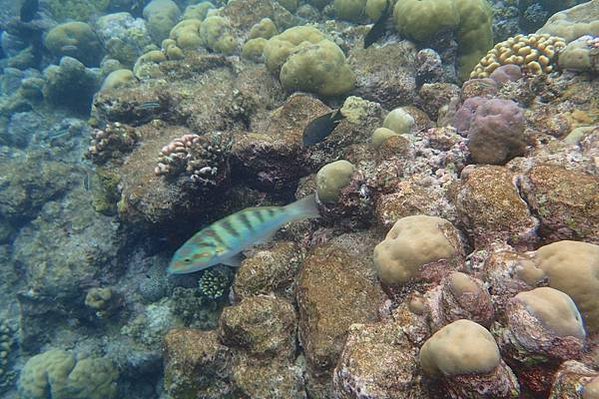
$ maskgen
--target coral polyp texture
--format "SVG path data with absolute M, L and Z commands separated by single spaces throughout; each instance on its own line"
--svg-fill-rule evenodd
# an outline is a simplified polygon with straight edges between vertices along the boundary
M 565 40 L 560 37 L 555 37 L 548 34 L 539 34 L 521 35 L 515 36 L 495 45 L 480 61 L 474 68 L 470 74 L 470 78 L 484 78 L 488 77 L 499 67 L 503 65 L 517 65 L 521 67 L 523 71 L 534 75 L 551 73 L 556 67 L 558 53 L 563 50 L 566 45 Z

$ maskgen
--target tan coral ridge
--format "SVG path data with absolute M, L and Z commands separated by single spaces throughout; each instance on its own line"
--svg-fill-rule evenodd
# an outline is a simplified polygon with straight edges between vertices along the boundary
M 503 65 L 513 64 L 521 66 L 523 70 L 529 73 L 537 75 L 550 73 L 554 70 L 557 59 L 557 55 L 566 45 L 565 41 L 561 38 L 544 34 L 535 34 L 525 35 L 519 34 L 495 45 L 481 60 L 474 68 L 470 75 L 470 78 L 488 78 L 494 70 Z

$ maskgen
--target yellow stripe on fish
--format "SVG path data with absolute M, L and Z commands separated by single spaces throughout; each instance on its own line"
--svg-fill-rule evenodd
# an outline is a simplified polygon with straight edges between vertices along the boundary
M 280 228 L 287 223 L 308 218 L 315 218 L 320 216 L 316 205 L 314 194 L 283 207 L 276 207 L 272 206 L 264 207 L 247 208 L 224 218 L 201 230 L 184 243 L 175 253 L 168 267 L 168 272 L 174 274 L 182 274 L 196 272 L 218 264 L 238 266 L 240 261 L 239 256 L 241 252 L 252 245 L 266 241 Z

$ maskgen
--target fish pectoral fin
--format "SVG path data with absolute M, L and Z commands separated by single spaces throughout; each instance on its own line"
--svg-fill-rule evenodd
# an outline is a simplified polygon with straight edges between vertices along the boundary
M 219 263 L 229 266 L 235 267 L 239 267 L 243 258 L 241 252 L 223 260 Z
M 277 232 L 277 230 L 276 230 L 267 235 L 255 241 L 255 244 L 259 245 L 267 243 L 271 241 L 274 237 Z

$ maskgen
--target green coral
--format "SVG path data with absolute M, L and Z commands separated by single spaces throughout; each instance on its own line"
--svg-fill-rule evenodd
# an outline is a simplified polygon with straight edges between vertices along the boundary
M 242 57 L 255 61 L 261 60 L 263 53 L 265 45 L 266 47 L 267 40 L 263 38 L 259 37 L 260 38 L 251 39 L 247 41 L 244 45 L 242 49 Z
M 5 319 L 0 324 L 0 391 L 5 388 L 9 387 L 13 382 L 15 377 L 14 372 L 10 370 L 9 363 L 10 355 L 12 351 L 14 344 L 13 330 L 10 325 Z
M 345 160 L 340 160 L 328 164 L 322 167 L 318 172 L 316 176 L 317 196 L 320 201 L 328 203 L 334 203 L 339 199 L 341 192 L 350 182 L 355 169 L 353 164 Z
M 229 274 L 226 270 L 220 269 L 212 269 L 204 272 L 198 283 L 199 290 L 204 297 L 211 299 L 219 299 L 228 291 L 231 281 Z
M 99 40 L 89 24 L 82 22 L 69 22 L 58 25 L 49 31 L 45 39 L 44 43 L 50 52 L 57 57 L 68 56 L 75 58 L 83 63 L 87 66 L 95 66 L 99 61 L 102 52 Z
M 202 21 L 198 19 L 185 19 L 176 25 L 175 25 L 170 32 L 170 38 L 174 40 L 179 48 L 184 49 L 196 49 L 200 47 L 203 42 L 200 35 L 200 28 L 202 24 Z M 165 47 L 164 42 L 163 43 L 163 47 Z
M 491 48 L 493 43 L 492 20 L 492 9 L 486 0 L 397 0 L 394 9 L 394 20 L 397 30 L 403 35 L 420 42 L 427 42 L 439 33 L 448 30 L 455 30 L 459 44 L 458 57 L 458 67 L 460 78 L 466 80 L 473 68 L 484 54 Z
M 118 373 L 112 362 L 108 359 L 90 357 L 77 359 L 73 353 L 56 349 L 31 357 L 22 369 L 18 385 L 18 389 L 21 399 L 109 399 L 116 398 Z
M 162 76 L 162 73 L 158 65 L 160 63 L 167 60 L 166 55 L 162 51 L 158 50 L 153 50 L 149 52 L 144 54 L 138 58 L 133 68 L 133 72 L 135 77 L 139 79 L 150 78 L 156 78 Z
M 110 0 L 51 0 L 45 3 L 55 20 L 61 22 L 69 20 L 84 21 L 88 21 L 93 15 L 98 14 L 106 10 L 110 3 Z
M 169 36 L 170 30 L 175 26 L 180 15 L 180 11 L 176 3 L 171 0 L 153 0 L 143 9 L 143 16 L 147 21 L 147 25 L 150 35 L 156 43 L 160 43 Z
M 214 9 L 214 5 L 207 1 L 205 1 L 200 3 L 192 5 L 187 6 L 183 14 L 182 19 L 195 19 L 204 20 L 207 16 L 210 10 Z
M 333 42 L 327 39 L 321 32 L 314 28 L 302 26 L 291 28 L 269 39 L 264 48 L 264 55 L 267 67 L 272 72 L 276 74 L 280 67 L 279 78 L 283 86 L 288 90 L 292 91 L 296 90 L 314 93 L 324 96 L 338 96 L 351 91 L 354 87 L 356 79 L 354 74 L 347 64 L 343 51 Z
M 352 21 L 358 21 L 363 18 L 367 1 L 365 0 L 335 0 L 333 4 L 337 16 L 342 19 Z
M 387 6 L 387 2 L 393 0 L 367 0 L 365 8 L 365 12 L 369 19 L 373 21 L 377 21 L 381 16 L 385 10 Z
M 208 49 L 225 54 L 232 54 L 237 47 L 237 41 L 231 32 L 230 22 L 226 18 L 218 16 L 211 16 L 204 20 L 200 28 L 200 33 L 203 43 Z
M 264 18 L 252 27 L 249 34 L 249 39 L 262 38 L 269 39 L 278 33 L 277 28 L 274 22 L 269 18 Z
M 128 69 L 118 69 L 108 74 L 108 75 L 104 80 L 100 89 L 101 91 L 111 89 L 120 88 L 125 86 L 136 81 L 132 71 Z

